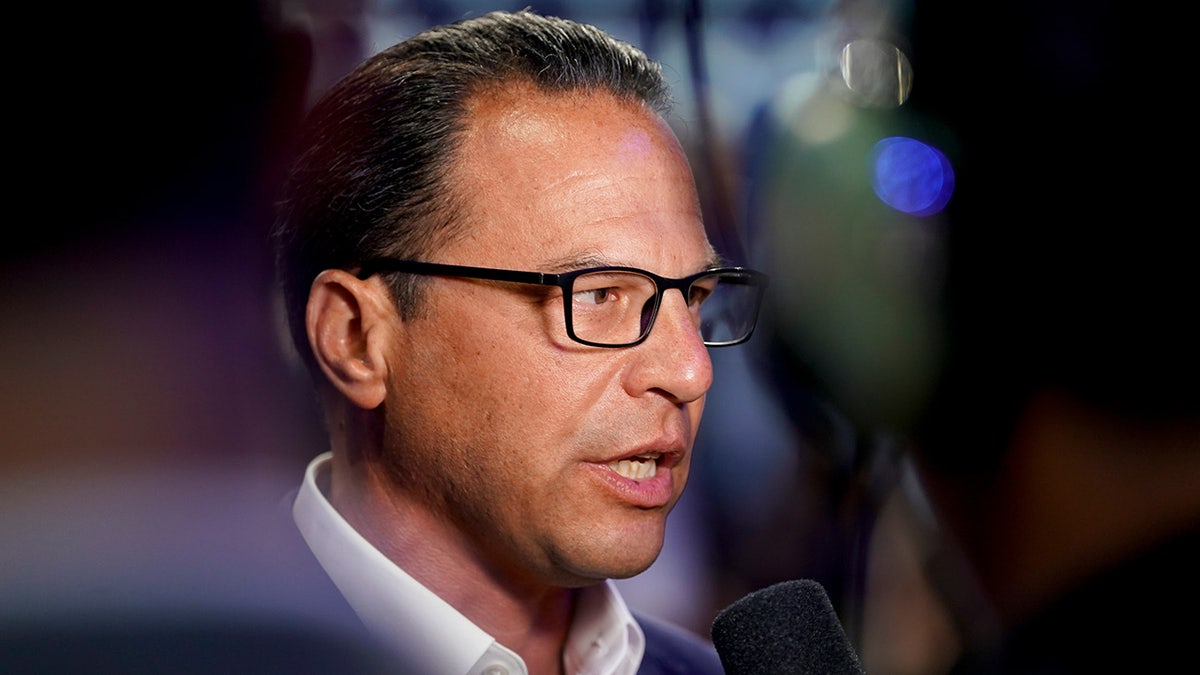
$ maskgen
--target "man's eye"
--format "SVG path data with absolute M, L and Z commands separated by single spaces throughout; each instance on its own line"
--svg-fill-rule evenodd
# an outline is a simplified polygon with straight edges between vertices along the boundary
M 573 294 L 573 301 L 577 303 L 582 303 L 598 305 L 613 301 L 616 296 L 615 290 L 610 286 L 582 291 L 578 291 Z
M 689 290 L 689 295 L 688 304 L 692 306 L 697 306 L 701 304 L 711 296 L 714 289 L 697 285 L 693 285 Z

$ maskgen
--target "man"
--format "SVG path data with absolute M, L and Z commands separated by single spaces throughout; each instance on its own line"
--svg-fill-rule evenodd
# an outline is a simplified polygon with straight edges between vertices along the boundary
M 316 558 L 368 629 L 393 651 L 403 673 L 721 672 L 709 642 L 630 612 L 609 580 L 643 572 L 660 553 L 667 515 L 683 491 L 712 370 L 707 347 L 743 342 L 752 332 L 766 279 L 754 271 L 723 267 L 705 235 L 693 177 L 683 151 L 664 120 L 669 94 L 657 66 L 639 51 L 587 25 L 523 12 L 494 13 L 425 32 L 372 57 L 329 91 L 312 111 L 281 210 L 278 234 L 280 269 L 293 339 L 315 376 L 332 448 L 311 463 L 294 505 L 295 521 Z

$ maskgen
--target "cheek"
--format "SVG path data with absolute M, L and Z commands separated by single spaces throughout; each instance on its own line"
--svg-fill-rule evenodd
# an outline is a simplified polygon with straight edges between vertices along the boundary
M 528 435 L 566 435 L 588 417 L 588 410 L 601 394 L 608 379 L 601 368 L 592 367 L 583 355 L 562 350 L 540 340 L 510 345 L 502 356 L 480 366 L 480 370 L 488 370 L 481 378 L 486 389 L 485 395 L 494 409 L 503 411 L 510 417 L 500 424 L 515 427 L 515 433 Z
M 621 394 L 618 352 L 596 351 L 566 339 L 560 305 L 539 311 L 526 304 L 472 304 L 459 302 L 440 306 L 434 315 L 414 323 L 408 348 L 414 351 L 405 361 L 415 372 L 407 379 L 412 395 L 423 396 L 427 414 L 449 427 L 442 431 L 466 437 L 491 438 L 498 444 L 521 447 L 562 448 L 587 425 L 597 423 L 595 408 L 603 404 L 604 397 Z

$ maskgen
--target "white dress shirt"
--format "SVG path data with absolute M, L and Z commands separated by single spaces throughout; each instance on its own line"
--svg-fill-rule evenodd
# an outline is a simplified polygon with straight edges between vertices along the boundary
M 331 504 L 319 485 L 327 484 L 332 452 L 325 452 L 310 463 L 292 509 L 294 519 L 314 555 L 366 626 L 398 660 L 399 671 L 435 675 L 527 675 L 526 665 L 518 655 L 501 644 L 378 551 L 347 522 Z M 635 675 L 644 653 L 645 637 L 611 580 L 582 590 L 564 653 L 565 672 L 574 675 Z

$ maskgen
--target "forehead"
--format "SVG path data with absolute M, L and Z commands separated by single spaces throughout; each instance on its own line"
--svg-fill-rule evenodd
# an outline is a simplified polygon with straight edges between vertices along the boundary
M 452 184 L 466 207 L 467 235 L 450 246 L 448 253 L 469 258 L 455 262 L 501 266 L 569 266 L 580 260 L 647 267 L 704 267 L 713 256 L 704 233 L 693 177 L 684 152 L 666 123 L 641 103 L 618 100 L 608 93 L 547 94 L 525 84 L 476 96 L 467 110 L 467 126 L 452 173 Z M 659 269 L 662 273 L 679 274 L 679 269 Z

